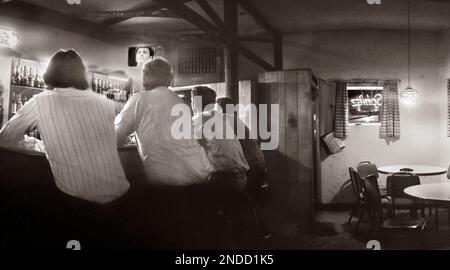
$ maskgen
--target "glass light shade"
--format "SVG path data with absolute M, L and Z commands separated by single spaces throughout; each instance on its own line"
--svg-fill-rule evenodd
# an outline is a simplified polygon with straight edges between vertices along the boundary
M 413 87 L 409 85 L 409 86 L 401 91 L 401 99 L 409 103 L 416 102 L 417 102 L 419 98 L 418 91 L 417 89 L 411 88 Z
M 0 47 L 9 48 L 13 48 L 17 46 L 19 42 L 19 37 L 17 33 L 11 30 L 4 29 L 0 29 Z

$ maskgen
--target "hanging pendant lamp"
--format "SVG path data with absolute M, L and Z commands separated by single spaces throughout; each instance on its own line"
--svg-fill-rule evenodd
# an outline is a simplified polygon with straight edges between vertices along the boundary
M 416 102 L 417 102 L 419 97 L 418 94 L 418 90 L 412 87 L 411 84 L 411 49 L 410 28 L 410 1 L 408 1 L 408 86 L 404 89 L 401 92 L 401 99 L 409 103 Z

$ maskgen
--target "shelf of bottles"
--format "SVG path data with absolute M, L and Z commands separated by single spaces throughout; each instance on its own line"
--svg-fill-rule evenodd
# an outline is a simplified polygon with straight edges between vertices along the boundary
M 13 58 L 11 70 L 10 91 L 9 108 L 8 119 L 12 118 L 25 104 L 34 95 L 42 92 L 46 87 L 43 79 L 43 75 L 46 69 L 47 64 L 46 63 L 34 60 L 19 58 Z M 40 139 L 40 133 L 36 128 L 27 132 L 28 136 Z
M 124 77 L 120 77 L 112 76 L 105 74 L 94 72 L 93 71 L 91 83 L 92 91 L 103 95 L 106 97 L 115 101 L 125 103 L 128 99 L 130 95 L 130 86 L 129 79 Z
M 12 62 L 11 84 L 10 99 L 10 105 L 9 118 L 15 115 L 18 110 L 35 94 L 40 93 L 46 87 L 43 78 L 43 73 L 45 72 L 46 64 L 41 62 L 27 59 L 14 58 Z

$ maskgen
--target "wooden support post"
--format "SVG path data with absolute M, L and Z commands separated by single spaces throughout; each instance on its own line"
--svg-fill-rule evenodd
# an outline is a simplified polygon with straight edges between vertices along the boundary
M 224 56 L 224 63 L 226 91 L 226 96 L 232 99 L 234 103 L 239 103 L 239 75 L 238 62 L 239 58 L 238 49 L 238 43 L 237 6 L 237 0 L 224 0 L 224 23 L 231 38 L 231 42 L 225 43 Z
M 283 68 L 283 53 L 282 42 L 282 38 L 281 36 L 277 36 L 275 39 L 274 46 L 274 65 L 276 70 L 282 70 Z

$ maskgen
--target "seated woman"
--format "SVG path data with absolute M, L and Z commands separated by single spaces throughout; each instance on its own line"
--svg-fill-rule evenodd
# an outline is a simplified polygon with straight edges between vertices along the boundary
M 54 211 L 65 216 L 59 220 L 68 219 L 64 226 L 71 226 L 75 228 L 82 224 L 81 220 L 89 222 L 95 219 L 100 219 L 111 211 L 109 205 L 125 194 L 130 188 L 121 165 L 116 146 L 116 138 L 114 125 L 115 107 L 113 103 L 89 90 L 84 65 L 79 55 L 73 50 L 60 51 L 52 57 L 44 76 L 45 84 L 55 89 L 51 91 L 44 91 L 30 99 L 4 127 L 0 132 L 0 147 L 15 149 L 23 138 L 26 130 L 32 127 L 38 127 L 46 150 L 46 155 L 51 167 L 56 187 L 61 191 L 58 195 L 60 204 L 54 206 Z M 93 228 L 85 228 L 97 234 L 105 230 L 97 231 Z M 68 241 L 73 236 L 65 235 Z

